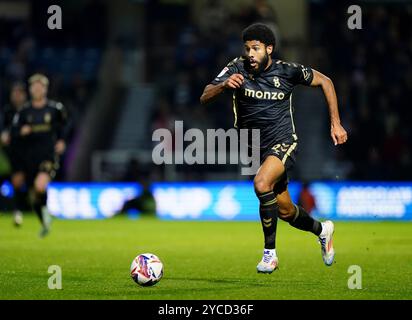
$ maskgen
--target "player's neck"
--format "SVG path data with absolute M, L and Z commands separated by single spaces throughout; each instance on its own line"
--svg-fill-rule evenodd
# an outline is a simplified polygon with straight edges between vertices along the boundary
M 32 104 L 34 108 L 41 108 L 45 106 L 47 101 L 47 98 L 42 98 L 40 99 L 32 100 Z
M 269 69 L 271 67 L 272 63 L 272 59 L 273 58 L 269 57 L 268 62 L 264 70 L 265 71 Z
M 21 103 L 13 103 L 13 105 L 12 105 L 14 109 L 14 110 L 18 111 L 21 110 L 25 103 L 25 102 Z

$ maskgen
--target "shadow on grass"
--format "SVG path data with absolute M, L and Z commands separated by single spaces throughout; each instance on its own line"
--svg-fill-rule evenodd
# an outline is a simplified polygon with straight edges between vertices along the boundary
M 167 277 L 167 281 L 182 281 L 190 283 L 202 282 L 215 285 L 230 285 L 232 288 L 237 287 L 243 287 L 247 286 L 252 287 L 273 287 L 277 284 L 288 285 L 300 285 L 304 283 L 304 281 L 291 280 L 289 279 L 285 281 L 285 279 L 282 280 L 280 277 L 274 274 L 262 274 L 257 276 L 261 279 L 252 278 L 248 279 L 242 278 L 224 278 L 206 278 L 184 277 Z

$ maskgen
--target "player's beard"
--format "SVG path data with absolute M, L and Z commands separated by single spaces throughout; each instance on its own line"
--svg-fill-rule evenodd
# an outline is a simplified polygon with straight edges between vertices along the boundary
M 250 62 L 248 59 L 248 70 L 251 74 L 256 75 L 257 75 L 264 71 L 268 64 L 269 60 L 269 56 L 266 52 L 265 55 L 262 59 L 261 62 L 257 62 L 258 66 L 256 69 L 254 69 L 250 66 Z

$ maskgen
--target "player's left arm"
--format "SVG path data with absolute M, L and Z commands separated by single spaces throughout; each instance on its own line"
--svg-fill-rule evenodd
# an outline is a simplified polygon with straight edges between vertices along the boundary
M 67 110 L 65 106 L 61 103 L 57 103 L 56 107 L 57 109 L 58 114 L 57 119 L 57 140 L 55 146 L 55 152 L 60 155 L 64 153 L 66 149 L 66 142 L 68 134 L 70 127 L 69 129 L 70 124 Z
M 334 86 L 332 80 L 328 77 L 321 73 L 313 69 L 313 78 L 309 86 L 320 86 L 322 89 L 328 105 L 331 123 L 331 136 L 333 141 L 335 145 L 342 144 L 346 142 L 348 138 L 347 132 L 346 131 L 341 124 L 339 114 L 337 98 Z

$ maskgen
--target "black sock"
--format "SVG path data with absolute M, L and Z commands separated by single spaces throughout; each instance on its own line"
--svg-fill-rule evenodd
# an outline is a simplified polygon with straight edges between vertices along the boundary
M 322 226 L 320 222 L 312 218 L 301 206 L 296 206 L 295 204 L 296 212 L 294 219 L 290 222 L 290 225 L 298 229 L 311 232 L 318 236 L 319 236 L 322 230 Z
M 13 210 L 24 211 L 25 207 L 26 196 L 26 192 L 25 192 L 21 190 L 14 190 L 13 201 Z
M 46 206 L 47 202 L 47 194 L 45 193 L 41 194 L 36 194 L 36 198 L 33 205 L 33 208 L 40 221 L 43 226 L 44 224 L 44 223 L 42 211 L 43 207 Z
M 33 205 L 33 208 L 42 225 L 44 224 L 42 213 L 42 207 L 39 202 L 36 201 Z
M 265 245 L 264 248 L 267 249 L 275 249 L 276 245 L 276 232 L 278 216 L 278 208 L 276 199 L 275 195 L 273 191 L 262 194 L 257 194 L 260 202 L 259 212 L 260 214 L 261 222 L 264 234 Z

